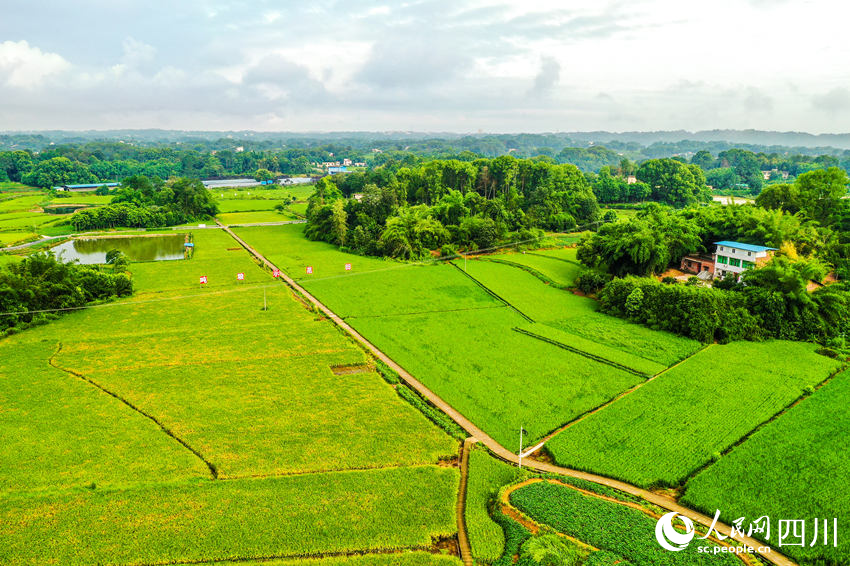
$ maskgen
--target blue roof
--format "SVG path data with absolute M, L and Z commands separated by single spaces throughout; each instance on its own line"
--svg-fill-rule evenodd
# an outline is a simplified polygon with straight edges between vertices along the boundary
M 763 246 L 748 244 L 739 242 L 729 241 L 720 241 L 715 243 L 715 245 L 722 246 L 754 252 L 762 252 L 772 250 L 776 250 L 776 248 L 772 248 Z
M 65 187 L 70 188 L 97 188 L 103 186 L 117 186 L 119 183 L 97 183 L 95 184 L 84 184 L 64 185 Z

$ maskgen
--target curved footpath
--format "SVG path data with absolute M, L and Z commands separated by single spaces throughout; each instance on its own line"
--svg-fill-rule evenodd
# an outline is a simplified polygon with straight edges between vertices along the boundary
M 513 464 L 519 464 L 518 455 L 506 449 L 433 392 L 361 335 L 351 326 L 303 288 L 285 273 L 281 271 L 282 277 L 287 284 L 313 304 L 335 323 L 367 349 L 376 357 L 395 370 L 405 382 L 431 403 L 450 417 L 475 439 L 483 444 L 499 458 Z M 712 526 L 713 518 L 683 506 L 670 497 L 658 494 L 621 481 L 590 473 L 559 466 L 526 458 L 523 464 L 528 468 L 538 471 L 569 476 L 609 487 L 633 495 L 668 511 L 673 511 L 707 527 Z M 756 548 L 766 545 L 754 538 L 738 534 L 732 537 L 731 527 L 725 523 L 717 522 L 714 527 L 716 531 L 745 546 Z M 278 268 L 233 232 L 229 227 L 219 224 L 228 234 L 248 251 L 273 271 Z M 761 556 L 766 560 L 778 566 L 796 566 L 795 562 L 778 552 L 772 551 Z

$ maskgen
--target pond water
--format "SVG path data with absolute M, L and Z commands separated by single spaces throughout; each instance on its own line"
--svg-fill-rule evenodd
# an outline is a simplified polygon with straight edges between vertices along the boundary
M 69 214 L 84 208 L 88 208 L 89 205 L 71 204 L 66 206 L 55 206 L 53 205 L 44 207 L 43 209 L 45 213 L 50 214 Z
M 105 264 L 106 253 L 111 250 L 116 249 L 124 253 L 130 261 L 163 261 L 184 259 L 184 235 L 165 235 L 163 236 L 141 236 L 98 238 L 81 238 L 68 241 L 56 246 L 51 250 L 56 257 L 67 263 L 77 260 L 82 264 Z

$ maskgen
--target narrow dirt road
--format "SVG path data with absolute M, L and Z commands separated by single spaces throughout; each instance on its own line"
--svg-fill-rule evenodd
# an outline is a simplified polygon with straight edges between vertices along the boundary
M 456 508 L 457 513 L 458 531 L 458 541 L 461 557 L 465 566 L 473 566 L 474 562 L 468 537 L 468 533 L 465 518 L 469 464 L 469 454 L 472 447 L 476 441 L 470 437 L 464 440 L 461 450 L 459 495 Z
M 307 299 L 335 323 L 379 359 L 396 371 L 403 381 L 440 410 L 444 412 L 475 439 L 485 445 L 491 452 L 504 461 L 517 465 L 519 461 L 518 455 L 506 449 L 433 392 L 361 335 L 351 326 L 303 288 L 294 280 L 281 270 L 282 277 L 289 286 Z M 632 485 L 624 482 L 589 473 L 562 467 L 524 457 L 523 463 L 526 467 L 537 471 L 568 476 L 607 486 L 638 497 L 661 508 L 675 512 L 707 527 L 713 525 L 713 518 L 683 506 L 671 498 Z M 714 530 L 745 546 L 757 548 L 765 545 L 760 541 L 737 533 L 733 537 L 731 527 L 725 523 L 717 522 L 714 526 Z M 270 269 L 275 270 L 277 267 L 233 232 L 229 227 L 219 224 L 230 236 Z M 798 566 L 792 560 L 775 551 L 761 555 L 764 559 L 778 566 Z

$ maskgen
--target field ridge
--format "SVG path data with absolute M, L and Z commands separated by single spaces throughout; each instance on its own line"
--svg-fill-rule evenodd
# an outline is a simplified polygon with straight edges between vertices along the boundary
M 535 448 L 535 451 L 541 448 L 556 436 L 587 418 L 599 412 L 621 400 L 647 384 L 660 377 L 669 371 L 688 360 L 691 356 L 688 357 L 643 381 L 638 383 L 601 404 L 596 407 L 589 409 L 548 434 L 542 438 Z M 712 344 L 709 344 L 698 350 L 698 352 L 708 348 Z M 521 332 L 522 330 L 516 329 Z
M 66 373 L 74 376 L 86 382 L 119 401 L 131 409 L 157 425 L 165 434 L 173 439 L 193 454 L 206 465 L 213 479 L 218 479 L 218 471 L 215 465 L 208 460 L 196 449 L 191 446 L 184 440 L 179 437 L 154 416 L 144 411 L 126 399 L 104 387 L 84 374 L 59 366 L 55 361 L 56 356 L 62 351 L 63 344 L 59 341 L 57 349 L 48 360 L 48 364 L 57 369 Z
M 531 331 L 517 327 L 513 327 L 512 330 L 540 340 L 583 356 L 598 362 L 614 367 L 641 377 L 648 378 L 652 376 L 611 360 L 590 353 L 568 345 L 556 340 L 542 336 Z
M 555 281 L 532 267 L 519 263 L 504 259 L 492 257 L 486 257 L 481 259 L 483 260 L 506 265 L 526 271 L 544 283 L 558 289 L 569 289 L 569 285 L 562 284 Z M 544 256 L 536 256 L 539 257 L 546 257 Z
M 535 323 L 536 321 L 509 302 L 466 271 L 462 269 L 456 264 L 453 262 L 449 262 L 449 264 L 455 267 L 459 271 L 474 282 L 486 292 L 493 297 L 502 302 L 529 322 Z
M 777 412 L 754 427 L 735 442 L 719 453 L 722 456 L 726 456 L 735 449 L 739 447 L 756 433 L 772 423 L 787 413 L 796 406 L 811 397 L 811 394 L 804 393 L 779 410 Z M 827 377 L 813 387 L 814 391 L 819 390 L 848 368 L 845 363 L 835 370 Z M 683 479 L 678 487 L 682 488 L 692 479 L 701 472 L 706 470 L 716 463 L 716 461 L 708 461 Z

